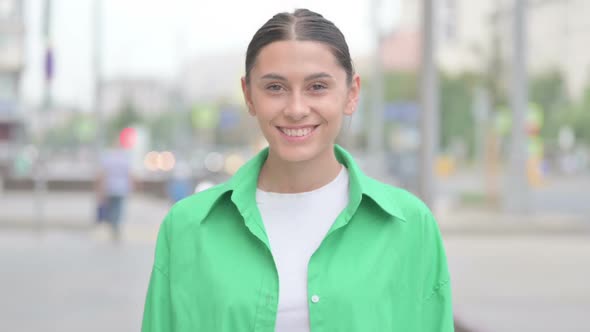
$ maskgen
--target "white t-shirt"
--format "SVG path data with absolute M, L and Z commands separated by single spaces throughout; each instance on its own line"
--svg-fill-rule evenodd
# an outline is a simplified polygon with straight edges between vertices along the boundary
M 276 332 L 298 332 L 310 330 L 308 301 L 314 294 L 307 294 L 307 269 L 310 258 L 319 246 L 338 215 L 348 205 L 348 187 L 349 181 L 347 169 L 343 166 L 341 171 L 337 177 L 328 184 L 320 188 L 309 192 L 289 194 L 266 192 L 258 189 L 256 195 L 257 202 L 271 247 L 271 251 L 278 271 L 279 279 L 279 292 L 278 311 L 275 328 Z

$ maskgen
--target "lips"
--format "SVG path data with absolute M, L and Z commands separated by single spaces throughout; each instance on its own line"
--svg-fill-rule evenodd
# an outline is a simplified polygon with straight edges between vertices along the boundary
M 314 129 L 318 127 L 319 126 L 308 126 L 304 127 L 291 128 L 285 127 L 277 127 L 281 132 L 290 137 L 303 137 L 307 136 L 312 133 Z

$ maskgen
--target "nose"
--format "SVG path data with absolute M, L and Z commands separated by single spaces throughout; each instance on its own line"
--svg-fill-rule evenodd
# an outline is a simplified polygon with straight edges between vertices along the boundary
M 299 93 L 292 93 L 287 104 L 284 110 L 284 115 L 294 121 L 298 121 L 304 119 L 310 112 L 310 108 L 306 103 L 303 96 Z

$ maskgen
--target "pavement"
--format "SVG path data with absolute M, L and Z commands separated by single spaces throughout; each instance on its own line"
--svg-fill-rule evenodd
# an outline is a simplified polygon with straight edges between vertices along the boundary
M 452 281 L 454 312 L 472 332 L 590 332 L 590 321 L 587 316 L 590 311 L 590 288 L 588 284 L 590 277 L 590 236 L 570 233 L 557 235 L 536 235 L 518 234 L 509 236 L 489 235 L 474 235 L 448 236 L 444 238 Z
M 497 211 L 448 206 L 436 210 L 436 216 L 442 232 L 449 235 L 466 233 L 487 235 L 492 234 L 553 234 L 568 233 L 577 234 L 590 233 L 590 215 L 582 213 L 548 212 L 543 213 L 535 212 L 520 215 L 502 213 Z M 85 230 L 91 229 L 94 225 L 96 205 L 94 195 L 86 192 L 50 192 L 41 201 L 31 192 L 14 192 L 6 191 L 0 194 L 0 228 L 39 228 Z M 142 237 L 147 241 L 155 239 L 157 228 L 171 206 L 168 201 L 146 195 L 136 194 L 130 197 L 124 213 L 124 230 L 129 236 Z
M 590 235 L 590 216 L 586 216 L 575 214 L 555 213 L 557 214 L 509 214 L 496 211 L 468 209 L 458 209 L 452 212 L 441 212 L 437 213 L 437 218 L 441 232 L 445 235 L 455 236 L 465 234 L 478 235 L 499 235 L 504 236 L 527 235 L 557 235 L 561 234 L 582 235 Z
M 69 231 L 89 231 L 97 229 L 95 221 L 96 207 L 96 201 L 93 193 L 85 192 L 49 192 L 40 201 L 34 192 L 14 192 L 4 191 L 0 196 L 0 229 L 64 230 Z M 171 206 L 171 202 L 158 198 L 141 194 L 135 194 L 130 196 L 124 207 L 122 229 L 123 235 L 131 240 L 142 241 L 149 243 L 155 241 L 160 224 Z
M 140 327 L 144 301 L 150 274 L 154 250 L 153 244 L 134 239 L 115 244 L 108 237 L 91 232 L 60 229 L 49 229 L 43 232 L 38 232 L 22 229 L 0 229 L 0 263 L 2 267 L 0 280 L 0 330 L 29 332 L 42 331 L 72 332 L 77 331 L 97 332 L 108 331 L 116 332 L 139 331 Z
M 158 228 L 170 206 L 168 202 L 145 195 L 132 196 L 127 207 L 122 240 L 118 243 L 111 242 L 107 228 L 94 225 L 94 196 L 89 193 L 52 193 L 44 199 L 43 223 L 39 223 L 34 196 L 26 192 L 2 192 L 0 198 L 0 287 L 0 331 L 139 331 L 144 300 L 149 278 Z M 474 210 L 447 208 L 437 214 L 443 235 L 452 278 L 454 310 L 457 317 L 471 332 L 590 331 L 590 321 L 586 318 L 590 308 L 590 233 L 587 228 L 588 220 L 579 214 L 552 214 L 517 216 Z

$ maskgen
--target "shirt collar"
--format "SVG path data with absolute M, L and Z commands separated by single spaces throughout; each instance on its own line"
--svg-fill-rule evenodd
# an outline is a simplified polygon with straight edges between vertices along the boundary
M 358 200 L 359 205 L 363 196 L 370 198 L 384 211 L 388 214 L 405 222 L 405 218 L 400 207 L 397 203 L 393 187 L 380 182 L 368 176 L 362 171 L 353 158 L 345 149 L 338 145 L 335 145 L 335 154 L 340 163 L 347 167 L 349 174 L 349 180 L 350 196 L 351 202 Z
M 347 167 L 349 175 L 349 185 L 350 195 L 349 208 L 356 210 L 357 209 L 364 195 L 372 200 L 386 213 L 403 221 L 406 221 L 401 208 L 398 203 L 397 205 L 395 192 L 392 187 L 382 183 L 364 174 L 352 157 L 345 149 L 338 145 L 334 145 L 335 154 L 340 163 Z M 256 206 L 256 191 L 259 173 L 268 155 L 268 148 L 265 148 L 241 167 L 238 171 L 225 185 L 225 190 L 221 191 L 220 196 L 228 191 L 232 191 L 231 198 L 242 215 L 246 216 L 252 214 L 253 210 Z

